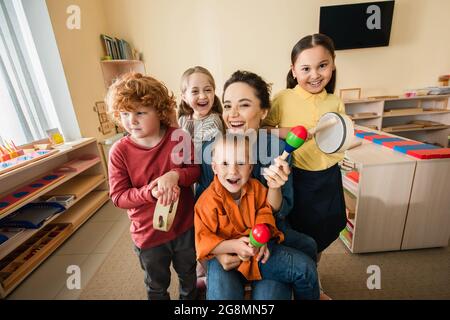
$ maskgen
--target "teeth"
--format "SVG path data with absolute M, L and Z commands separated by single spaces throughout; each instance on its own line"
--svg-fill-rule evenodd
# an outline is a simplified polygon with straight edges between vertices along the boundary
M 245 122 L 230 122 L 231 126 L 241 126 L 245 124 Z

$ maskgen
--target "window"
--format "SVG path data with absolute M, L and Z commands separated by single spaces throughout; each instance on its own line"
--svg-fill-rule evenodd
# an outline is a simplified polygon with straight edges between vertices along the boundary
M 1 0 L 0 5 L 0 136 L 7 141 L 13 140 L 16 146 L 47 137 L 46 130 L 60 127 L 44 72 L 35 46 L 21 0 Z

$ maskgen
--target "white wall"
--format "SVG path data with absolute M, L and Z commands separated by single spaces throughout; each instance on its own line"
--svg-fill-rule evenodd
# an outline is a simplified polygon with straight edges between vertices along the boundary
M 284 88 L 286 75 L 290 64 L 290 52 L 293 46 L 301 37 L 318 31 L 320 6 L 327 5 L 368 2 L 359 0 L 316 1 L 312 0 L 188 0 L 104 0 L 108 29 L 116 36 L 128 39 L 144 53 L 147 72 L 166 82 L 175 92 L 179 91 L 179 78 L 186 68 L 198 64 L 210 69 L 220 86 L 238 68 L 246 69 L 259 73 L 268 81 L 274 83 L 274 92 Z M 389 48 L 385 47 L 337 51 L 338 88 L 361 87 L 363 96 L 402 93 L 403 89 L 436 85 L 438 76 L 450 72 L 450 44 L 448 33 L 450 29 L 450 0 L 396 0 Z

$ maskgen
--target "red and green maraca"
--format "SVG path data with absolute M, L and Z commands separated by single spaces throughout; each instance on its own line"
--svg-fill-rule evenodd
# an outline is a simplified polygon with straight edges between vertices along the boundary
M 303 145 L 307 138 L 308 134 L 308 132 L 304 126 L 299 125 L 292 128 L 287 135 L 285 140 L 286 144 L 285 143 L 285 148 L 281 157 L 284 161 L 288 156 L 288 155 Z
M 265 224 L 256 224 L 251 230 L 249 237 L 250 238 L 249 243 L 250 246 L 254 247 L 259 248 L 263 246 L 269 241 L 271 237 L 271 233 L 269 227 Z M 249 257 L 243 257 L 239 256 L 242 260 L 246 261 L 249 260 Z

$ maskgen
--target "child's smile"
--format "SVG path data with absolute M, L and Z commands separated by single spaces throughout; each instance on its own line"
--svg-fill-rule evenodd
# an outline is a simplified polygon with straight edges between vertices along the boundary
M 323 90 L 331 79 L 334 67 L 334 62 L 332 57 L 328 50 L 321 46 L 316 46 L 305 50 L 300 53 L 292 69 L 293 75 L 295 76 L 300 87 L 309 92 L 314 94 L 319 93 Z

